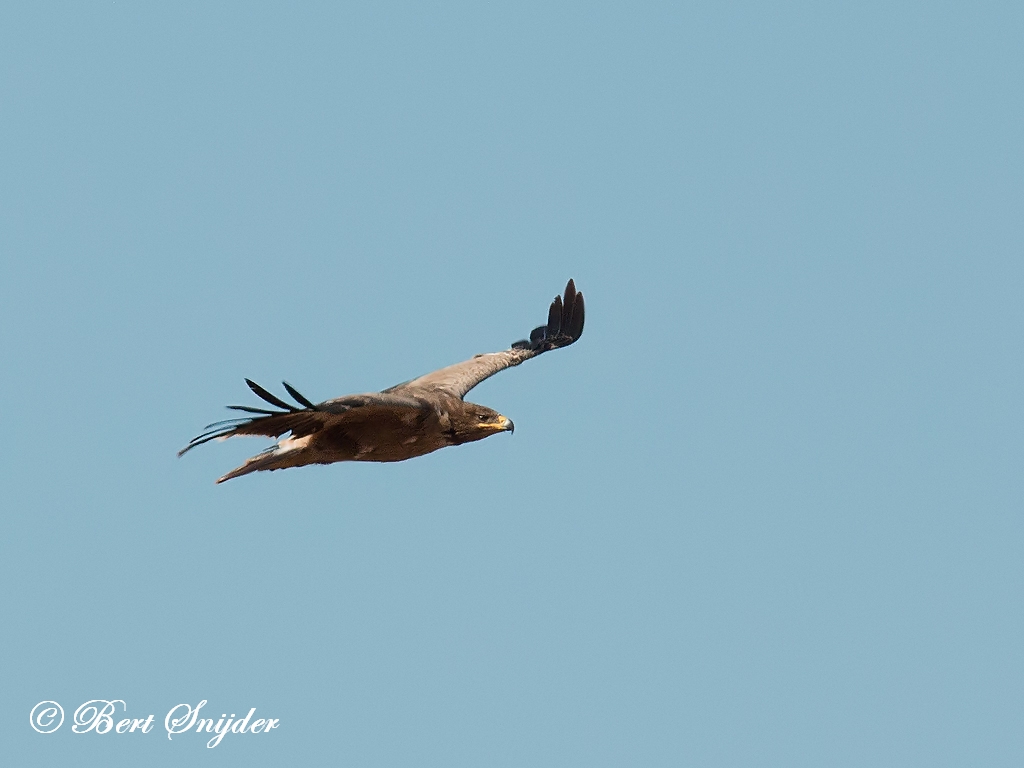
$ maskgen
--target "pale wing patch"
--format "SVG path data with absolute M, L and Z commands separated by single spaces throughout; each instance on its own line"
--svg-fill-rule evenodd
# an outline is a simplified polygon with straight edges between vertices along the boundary
M 308 446 L 312 439 L 313 435 L 307 435 L 300 438 L 290 437 L 279 441 L 275 449 L 275 453 L 282 453 L 300 450 Z

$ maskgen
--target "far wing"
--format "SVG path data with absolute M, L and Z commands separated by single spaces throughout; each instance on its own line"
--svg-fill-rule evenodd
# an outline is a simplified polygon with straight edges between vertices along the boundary
M 552 349 L 568 346 L 580 338 L 584 324 L 584 301 L 582 293 L 576 291 L 574 282 L 570 279 L 566 287 L 564 297 L 557 295 L 549 308 L 547 324 L 535 328 L 530 335 L 530 339 L 514 342 L 510 349 L 500 352 L 477 355 L 469 360 L 443 368 L 408 382 L 384 390 L 384 394 L 411 395 L 418 393 L 442 391 L 455 395 L 461 398 L 479 383 L 499 372 Z

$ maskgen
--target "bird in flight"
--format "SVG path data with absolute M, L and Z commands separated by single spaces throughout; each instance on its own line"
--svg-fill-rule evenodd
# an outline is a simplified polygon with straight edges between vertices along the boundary
M 245 435 L 276 437 L 278 442 L 218 479 L 218 483 L 253 472 L 344 461 L 396 462 L 419 456 L 450 446 L 476 441 L 497 433 L 514 431 L 513 422 L 493 409 L 463 400 L 466 394 L 478 384 L 497 373 L 550 350 L 568 346 L 580 338 L 584 325 L 584 299 L 570 278 L 563 296 L 556 296 L 549 309 L 547 323 L 532 330 L 529 339 L 515 342 L 505 351 L 483 354 L 375 393 L 349 395 L 314 404 L 285 381 L 282 385 L 299 406 L 291 405 L 247 378 L 246 383 L 258 397 L 280 410 L 237 405 L 227 407 L 251 415 L 211 424 L 178 453 L 179 457 L 196 446 L 213 440 Z

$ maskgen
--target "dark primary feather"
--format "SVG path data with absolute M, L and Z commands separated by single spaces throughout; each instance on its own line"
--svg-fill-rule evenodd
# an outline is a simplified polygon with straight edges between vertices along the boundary
M 226 408 L 233 410 L 250 413 L 269 415 L 276 414 L 277 412 L 262 408 L 257 408 L 248 406 L 234 405 L 230 405 Z
M 563 306 L 561 296 L 556 296 L 549 309 L 549 312 L 547 328 L 553 328 L 560 329 L 561 325 L 561 319 Z
M 291 396 L 299 403 L 305 407 L 312 410 L 317 410 L 317 406 L 310 401 L 289 384 L 285 380 L 282 384 Z

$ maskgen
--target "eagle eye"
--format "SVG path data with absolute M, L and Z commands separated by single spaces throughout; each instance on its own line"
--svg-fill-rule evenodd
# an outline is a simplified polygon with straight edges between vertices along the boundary
M 480 422 L 484 422 L 488 421 L 488 416 L 485 414 L 478 414 L 478 419 Z

